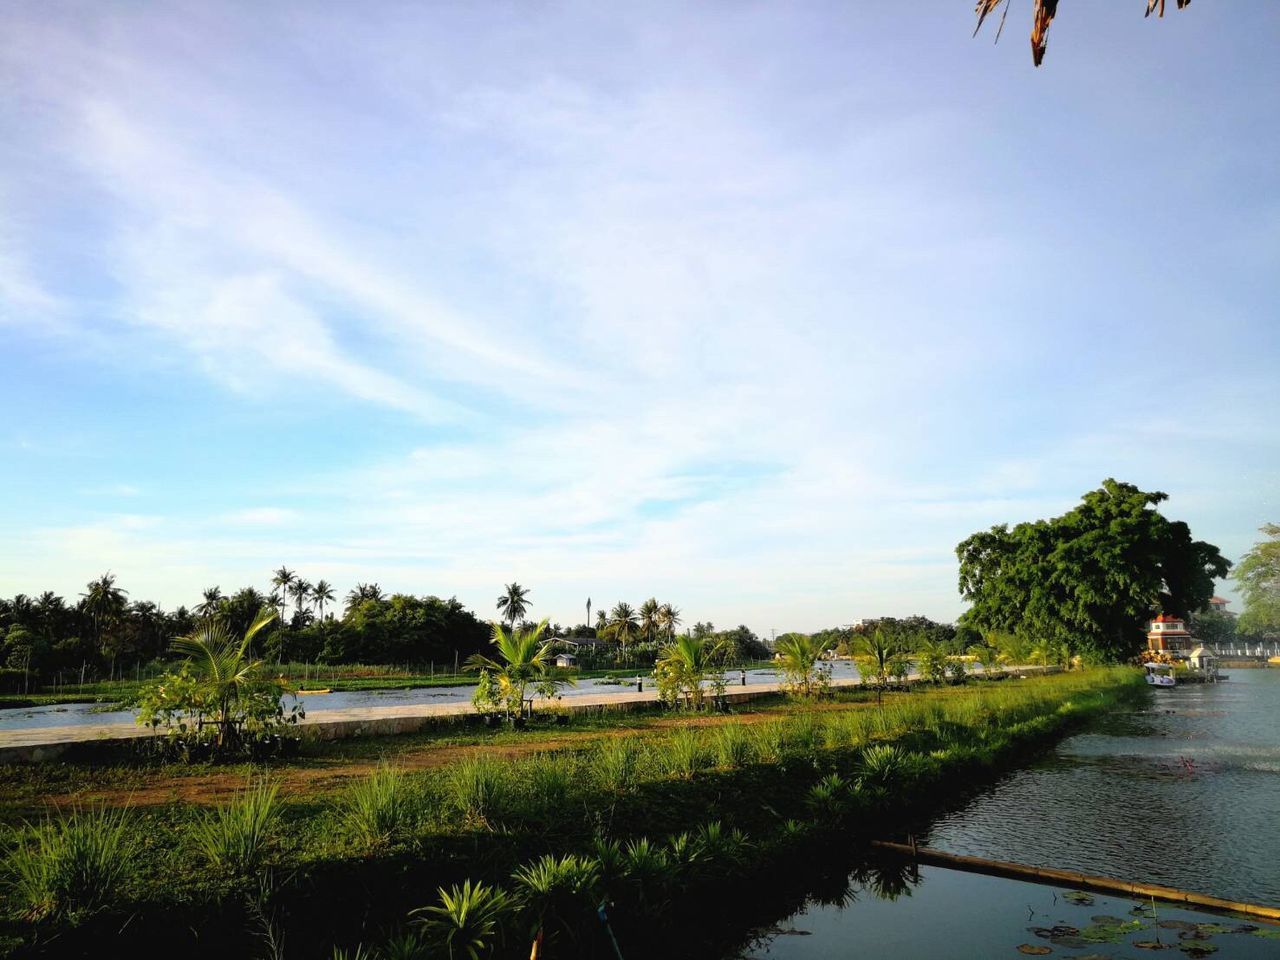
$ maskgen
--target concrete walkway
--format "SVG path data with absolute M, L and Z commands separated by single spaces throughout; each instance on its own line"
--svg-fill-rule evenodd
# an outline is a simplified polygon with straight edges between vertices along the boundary
M 476 709 L 467 701 L 443 704 L 406 705 L 310 711 L 300 725 L 306 736 L 326 740 L 358 736 L 375 736 L 416 732 L 442 718 L 473 715 Z M 153 731 L 131 724 L 112 724 L 35 728 L 0 732 L 0 763 L 21 763 L 54 760 L 70 753 L 90 758 L 102 748 L 154 735 Z M 657 692 L 647 690 L 575 696 L 560 699 L 558 709 L 571 713 L 611 710 L 627 711 L 659 702 Z M 730 703 L 739 703 L 779 692 L 783 685 L 779 682 L 727 686 L 726 697 Z M 857 687 L 863 682 L 857 678 L 842 678 L 830 681 L 833 688 Z M 1057 668 L 1024 667 L 1016 669 L 1018 673 L 1051 671 Z M 548 707 L 547 701 L 537 701 L 534 709 Z

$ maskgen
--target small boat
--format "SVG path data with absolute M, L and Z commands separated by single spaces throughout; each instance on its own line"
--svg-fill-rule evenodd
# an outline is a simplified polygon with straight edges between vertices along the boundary
M 1172 687 L 1177 684 L 1173 674 L 1174 668 L 1173 664 L 1145 663 L 1146 679 L 1147 684 L 1158 687 Z
M 328 694 L 332 692 L 331 689 L 325 688 L 327 689 L 303 690 L 297 690 L 297 696 L 315 695 Z

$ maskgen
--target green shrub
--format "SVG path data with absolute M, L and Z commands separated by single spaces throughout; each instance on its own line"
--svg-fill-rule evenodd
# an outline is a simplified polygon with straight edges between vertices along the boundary
M 85 812 L 77 810 L 61 820 L 49 819 L 31 829 L 32 837 L 11 851 L 6 865 L 11 893 L 31 921 L 62 916 L 74 920 L 93 912 L 118 895 L 117 886 L 132 867 L 138 847 L 125 809 L 98 808 Z
M 516 894 L 521 898 L 525 912 L 531 922 L 531 935 L 541 929 L 551 935 L 562 929 L 572 930 L 594 911 L 600 889 L 600 864 L 591 858 L 570 854 L 559 858 L 549 854 L 516 870 L 512 877 Z
M 257 870 L 266 857 L 274 840 L 280 814 L 277 784 L 263 778 L 248 784 L 233 801 L 201 816 L 191 828 L 197 846 L 212 866 L 239 875 L 248 875 Z

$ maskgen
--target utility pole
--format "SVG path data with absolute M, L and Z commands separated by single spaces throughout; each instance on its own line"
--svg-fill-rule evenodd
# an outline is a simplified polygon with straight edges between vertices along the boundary
M 591 614 L 592 602 L 589 596 L 586 602 L 586 626 L 591 627 Z

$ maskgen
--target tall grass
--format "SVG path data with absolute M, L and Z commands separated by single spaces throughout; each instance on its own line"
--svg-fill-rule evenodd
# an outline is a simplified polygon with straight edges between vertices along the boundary
M 711 764 L 712 756 L 704 738 L 698 731 L 682 727 L 672 735 L 661 740 L 654 744 L 655 758 L 660 769 L 668 775 L 680 779 L 691 779 Z
M 240 875 L 252 874 L 263 863 L 274 841 L 281 810 L 278 798 L 279 785 L 264 777 L 247 784 L 233 801 L 201 816 L 192 826 L 192 834 L 198 848 L 213 867 Z
M 624 792 L 634 787 L 640 778 L 640 766 L 643 750 L 633 739 L 625 737 L 610 737 L 598 745 L 591 757 L 590 764 L 595 781 L 604 790 L 612 792 Z
M 485 756 L 473 756 L 460 761 L 448 769 L 445 782 L 445 791 L 448 804 L 468 824 L 473 826 L 494 827 L 510 814 L 513 806 L 514 785 L 509 766 L 498 759 Z
M 138 849 L 138 838 L 131 833 L 127 809 L 96 808 L 88 811 L 76 810 L 62 819 L 48 819 L 30 829 L 32 836 L 11 851 L 5 866 L 12 892 L 28 919 L 37 920 L 60 916 L 75 920 L 96 910 L 118 895 L 117 886 L 131 868 Z
M 401 839 L 413 830 L 420 817 L 420 794 L 401 769 L 383 764 L 375 772 L 353 784 L 338 801 L 345 822 L 354 834 L 366 844 L 375 846 Z

